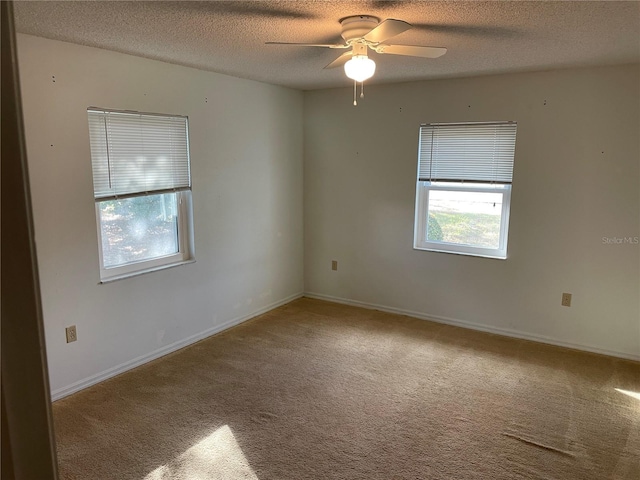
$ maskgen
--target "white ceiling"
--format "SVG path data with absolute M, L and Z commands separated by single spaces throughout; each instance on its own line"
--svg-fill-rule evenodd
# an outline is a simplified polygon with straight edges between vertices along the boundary
M 168 2 L 88 1 L 81 2 L 25 1 L 15 3 L 16 26 L 19 32 L 96 47 L 305 90 L 351 85 L 341 68 L 329 70 L 322 69 L 344 51 L 319 48 L 264 45 L 266 41 L 341 43 L 339 19 L 351 15 L 372 15 L 381 19 L 396 18 L 413 24 L 414 28 L 393 38 L 393 43 L 449 47 L 447 54 L 437 59 L 430 59 L 372 54 L 378 66 L 375 77 L 369 83 L 381 83 L 582 66 L 640 62 L 640 2 L 542 1 L 326 1 L 259 0 L 251 1 Z

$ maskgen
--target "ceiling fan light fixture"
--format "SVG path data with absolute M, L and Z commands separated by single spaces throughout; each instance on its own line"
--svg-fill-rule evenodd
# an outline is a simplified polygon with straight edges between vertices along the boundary
M 358 82 L 362 82 L 372 77 L 375 71 L 376 65 L 373 60 L 369 59 L 367 55 L 353 55 L 351 59 L 345 63 L 344 68 L 346 76 Z

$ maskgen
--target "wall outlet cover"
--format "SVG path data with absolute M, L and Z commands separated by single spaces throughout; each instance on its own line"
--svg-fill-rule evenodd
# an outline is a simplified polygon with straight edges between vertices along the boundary
M 77 326 L 73 325 L 65 328 L 66 335 L 66 339 L 67 343 L 69 343 L 77 341 L 77 334 L 76 327 Z

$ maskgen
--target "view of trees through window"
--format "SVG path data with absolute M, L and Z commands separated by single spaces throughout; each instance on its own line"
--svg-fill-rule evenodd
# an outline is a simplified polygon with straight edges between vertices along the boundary
M 102 231 L 102 253 L 105 268 L 171 255 L 179 252 L 177 217 L 177 195 L 173 193 L 167 193 L 103 201 L 99 203 L 100 224 Z

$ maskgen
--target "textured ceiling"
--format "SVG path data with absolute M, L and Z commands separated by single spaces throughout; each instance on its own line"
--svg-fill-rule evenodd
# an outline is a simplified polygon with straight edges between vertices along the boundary
M 147 2 L 103 1 L 66 2 L 15 2 L 16 25 L 19 32 L 96 47 L 305 90 L 351 85 L 341 68 L 330 70 L 322 69 L 344 51 L 320 48 L 265 45 L 266 41 L 330 43 L 341 42 L 339 19 L 352 15 L 372 15 L 381 19 L 396 18 L 413 24 L 414 28 L 393 38 L 393 44 L 444 46 L 449 50 L 442 58 L 430 59 L 371 54 L 379 67 L 370 83 L 381 83 L 582 66 L 640 62 L 640 2 L 542 1 L 321 1 L 276 1 Z

